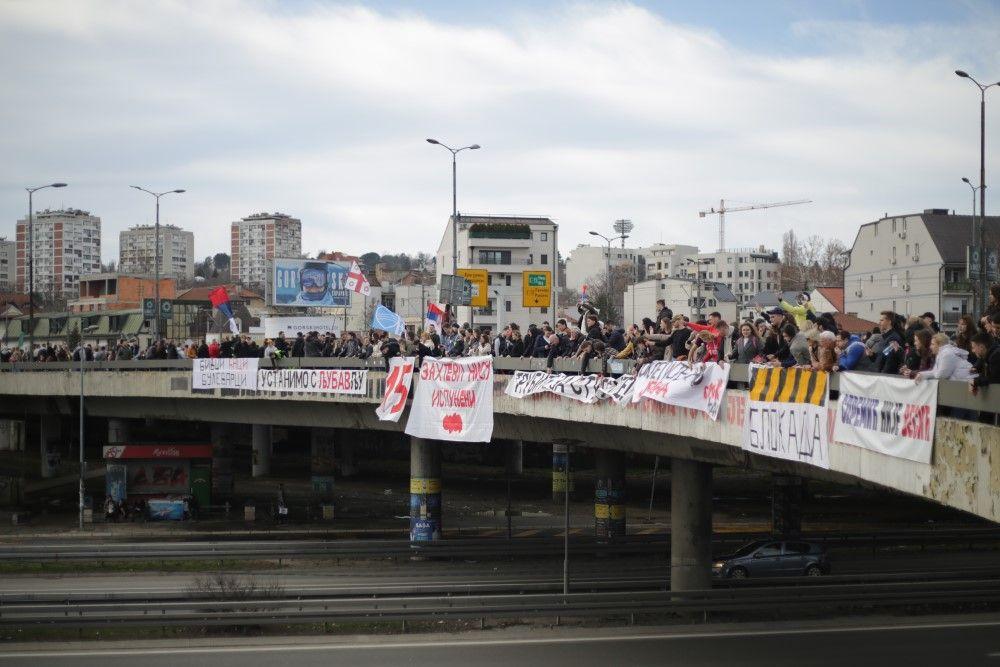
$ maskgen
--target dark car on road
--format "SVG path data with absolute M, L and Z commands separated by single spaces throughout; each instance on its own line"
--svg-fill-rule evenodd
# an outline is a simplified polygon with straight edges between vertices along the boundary
M 719 558 L 713 562 L 713 575 L 717 577 L 731 578 L 797 576 L 820 576 L 830 573 L 830 563 L 825 548 L 821 545 L 800 540 L 761 540 L 744 545 L 732 555 Z

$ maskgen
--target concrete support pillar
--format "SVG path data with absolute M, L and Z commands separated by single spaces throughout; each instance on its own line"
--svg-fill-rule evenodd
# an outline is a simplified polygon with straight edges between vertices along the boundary
M 121 418 L 108 418 L 108 434 L 107 441 L 109 445 L 123 444 L 128 443 L 131 437 L 131 430 L 129 421 Z
M 329 500 L 332 496 L 334 489 L 334 477 L 336 461 L 335 453 L 336 431 L 330 428 L 313 428 L 310 432 L 310 461 L 312 492 L 321 500 Z
M 358 473 L 358 468 L 355 456 L 355 443 L 346 438 L 342 438 L 336 449 L 336 461 L 341 475 L 346 478 L 355 477 Z
M 519 440 L 509 440 L 507 441 L 501 441 L 504 447 L 505 465 L 505 471 L 507 475 L 512 477 L 522 475 L 523 473 L 523 441 Z
M 410 449 L 411 454 L 410 503 L 410 542 L 419 542 L 437 540 L 441 538 L 442 524 L 441 480 L 441 455 L 440 442 L 411 437 Z
M 40 472 L 42 478 L 53 478 L 60 461 L 59 445 L 62 437 L 61 426 L 61 419 L 57 416 L 42 416 L 40 423 Z
M 671 465 L 671 591 L 705 590 L 711 588 L 712 484 L 712 468 L 710 464 L 674 458 Z
M 626 452 L 602 449 L 595 450 L 596 460 L 594 512 L 595 520 L 595 536 L 600 540 L 609 542 L 624 539 L 626 535 Z
M 554 443 L 552 447 L 552 496 L 553 502 L 564 503 L 564 494 L 568 491 L 572 497 L 575 488 L 572 469 L 572 461 L 573 445 Z
M 272 445 L 272 433 L 270 425 L 252 424 L 252 478 L 261 477 L 270 474 L 270 469 Z
M 804 493 L 804 480 L 798 476 L 774 474 L 772 478 L 772 503 L 771 508 L 772 530 L 773 534 L 782 536 L 793 535 L 801 532 L 801 505 Z
M 211 423 L 210 428 L 210 437 L 213 451 L 212 464 L 212 495 L 216 502 L 231 499 L 234 489 L 233 462 L 233 430 L 229 424 L 223 423 Z
M 25 422 L 21 420 L 11 420 L 5 419 L 0 421 L 0 451 L 24 451 L 25 447 Z

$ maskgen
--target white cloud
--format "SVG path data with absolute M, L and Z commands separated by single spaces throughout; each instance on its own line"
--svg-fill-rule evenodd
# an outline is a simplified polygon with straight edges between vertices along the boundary
M 1000 61 L 1000 18 L 989 12 L 973 15 L 967 25 L 882 26 L 866 24 L 798 23 L 787 30 L 805 45 L 823 44 L 797 54 L 746 51 L 714 32 L 677 24 L 628 3 L 581 5 L 522 12 L 502 25 L 441 24 L 413 12 L 385 13 L 344 5 L 148 0 L 142 3 L 35 0 L 0 4 L 0 151 L 7 157 L 0 165 L 0 234 L 8 233 L 24 208 L 21 186 L 64 178 L 72 188 L 38 197 L 41 204 L 87 207 L 105 218 L 105 260 L 117 253 L 117 230 L 151 218 L 150 203 L 125 187 L 132 183 L 190 190 L 165 206 L 170 220 L 195 231 L 198 255 L 227 250 L 228 222 L 256 210 L 280 210 L 303 218 L 306 250 L 435 251 L 450 204 L 449 154 L 422 141 L 427 136 L 485 147 L 460 155 L 459 200 L 463 212 L 547 213 L 561 222 L 563 253 L 618 217 L 632 217 L 637 241 L 682 241 L 715 247 L 715 225 L 696 216 L 721 198 L 758 201 L 812 198 L 813 205 L 733 215 L 727 233 L 730 245 L 777 245 L 786 226 L 852 240 L 856 226 L 882 213 L 945 206 L 967 210 L 968 194 L 959 178 L 977 170 L 978 112 L 973 88 L 950 73 L 959 67 L 986 73 Z M 991 106 L 989 123 L 998 130 L 1000 95 Z M 995 175 L 1000 165 L 994 156 L 987 169 Z

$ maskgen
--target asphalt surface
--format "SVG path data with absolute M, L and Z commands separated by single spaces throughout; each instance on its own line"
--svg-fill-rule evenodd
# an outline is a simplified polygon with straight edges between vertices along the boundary
M 205 646 L 192 645 L 193 641 L 167 641 L 138 645 L 53 645 L 0 648 L 0 665 L 72 665 L 76 667 L 114 667 L 140 664 L 144 667 L 202 666 L 243 667 L 290 665 L 301 667 L 348 665 L 355 667 L 398 665 L 445 667 L 533 665 L 559 666 L 614 665 L 644 666 L 681 665 L 688 667 L 738 665 L 742 667 L 792 665 L 851 667 L 898 665 L 916 666 L 927 665 L 1000 665 L 1000 619 L 996 616 L 822 625 L 799 624 L 704 626 L 677 628 L 576 629 L 512 633 L 473 633 L 412 636 L 361 637 L 328 639 L 296 638 L 245 639 L 238 644 L 221 640 Z

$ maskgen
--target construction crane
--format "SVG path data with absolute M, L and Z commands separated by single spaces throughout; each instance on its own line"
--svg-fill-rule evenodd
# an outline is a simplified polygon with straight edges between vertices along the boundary
M 718 214 L 719 218 L 719 252 L 725 251 L 725 214 L 729 212 L 735 212 L 776 207 L 811 203 L 811 200 L 801 200 L 749 205 L 737 207 L 726 207 L 724 198 L 717 209 L 714 207 L 707 211 L 699 211 L 699 217 L 704 218 L 710 214 Z

